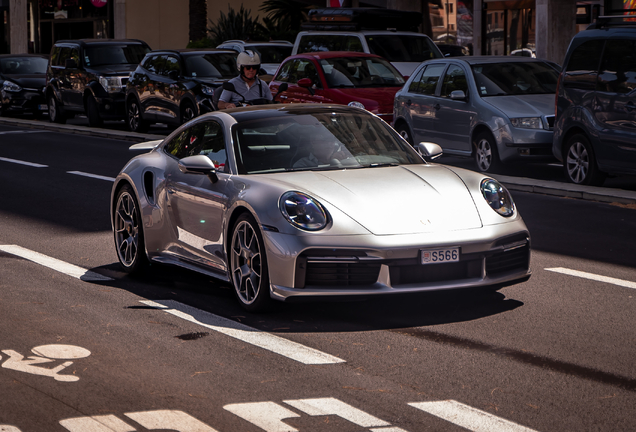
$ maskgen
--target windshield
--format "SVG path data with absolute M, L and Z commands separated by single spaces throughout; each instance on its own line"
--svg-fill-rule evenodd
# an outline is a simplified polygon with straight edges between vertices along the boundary
M 185 72 L 187 77 L 201 77 L 210 78 L 229 79 L 234 78 L 237 74 L 236 59 L 238 54 L 226 53 L 217 53 L 215 54 L 206 54 L 185 56 Z
M 129 45 L 111 45 L 91 46 L 86 48 L 84 58 L 86 66 L 90 67 L 94 67 L 106 65 L 129 64 L 138 64 L 150 50 L 147 46 L 139 44 L 133 44 Z
M 558 73 L 554 68 L 543 62 L 506 62 L 504 63 L 482 64 L 472 65 L 472 69 L 478 91 L 482 97 L 487 96 L 521 95 L 528 94 L 554 94 L 556 90 L 558 78 Z
M 254 46 L 249 45 L 246 49 L 253 49 L 259 53 L 261 63 L 274 63 L 279 64 L 286 58 L 291 55 L 291 53 L 294 45 L 286 46 L 264 45 Z
M 239 170 L 243 174 L 256 174 L 288 171 L 350 169 L 403 164 L 421 164 L 425 163 L 410 145 L 384 122 L 368 114 L 348 113 L 326 111 L 317 113 L 272 117 L 244 121 L 232 126 Z
M 390 63 L 383 59 L 377 58 L 351 57 L 335 57 L 324 59 L 320 61 L 327 83 L 330 88 L 393 87 L 400 87 L 404 85 L 404 80 L 402 76 Z
M 442 58 L 442 54 L 432 41 L 428 37 L 421 35 L 367 35 L 366 38 L 370 52 L 380 56 L 391 62 L 420 62 L 436 58 Z
M 20 74 L 24 75 L 33 74 L 45 74 L 46 72 L 48 61 L 46 58 L 36 57 L 12 57 L 8 58 L 0 58 L 0 72 L 6 74 Z

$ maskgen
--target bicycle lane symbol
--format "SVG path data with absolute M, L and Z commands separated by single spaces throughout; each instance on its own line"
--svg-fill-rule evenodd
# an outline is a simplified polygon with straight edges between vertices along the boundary
M 73 360 L 87 357 L 92 353 L 88 350 L 79 346 L 56 344 L 51 344 L 34 347 L 31 351 L 36 355 L 26 358 L 21 354 L 13 350 L 2 350 L 2 353 L 8 356 L 2 365 L 2 368 L 23 372 L 36 375 L 51 377 L 58 381 L 65 382 L 74 382 L 79 380 L 80 378 L 74 375 L 64 375 L 59 373 L 74 363 L 71 361 L 67 361 L 52 368 L 43 367 L 37 365 L 44 364 L 49 364 L 58 360 Z M 2 360 L 2 356 L 0 356 L 0 361 Z

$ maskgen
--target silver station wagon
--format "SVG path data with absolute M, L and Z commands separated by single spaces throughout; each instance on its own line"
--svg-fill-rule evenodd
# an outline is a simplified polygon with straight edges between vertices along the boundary
M 422 63 L 400 91 L 396 93 L 394 105 L 394 128 L 413 145 L 422 141 L 438 143 L 443 149 L 444 154 L 473 157 L 479 170 L 483 172 L 497 172 L 504 163 L 524 161 L 533 162 L 554 160 L 551 150 L 554 120 L 554 103 L 558 74 L 554 66 L 539 59 L 520 57 L 475 56 L 471 57 L 432 60 Z

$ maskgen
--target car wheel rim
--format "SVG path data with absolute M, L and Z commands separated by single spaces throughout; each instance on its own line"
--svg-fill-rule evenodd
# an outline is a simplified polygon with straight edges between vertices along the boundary
M 567 172 L 570 179 L 575 183 L 582 183 L 585 179 L 589 171 L 589 156 L 584 144 L 580 142 L 575 142 L 569 149 L 566 161 Z
M 52 95 L 49 100 L 49 104 L 48 108 L 49 112 L 49 116 L 52 121 L 54 121 L 56 117 L 56 106 L 54 97 Z
M 481 170 L 487 170 L 490 166 L 492 162 L 492 150 L 489 141 L 485 139 L 481 139 L 477 144 L 476 153 L 476 158 L 478 166 Z
M 254 302 L 259 293 L 261 282 L 261 246 L 254 230 L 248 222 L 242 221 L 235 229 L 232 241 L 231 258 L 232 277 L 234 286 L 241 301 L 246 304 L 250 304 Z
M 131 130 L 136 131 L 138 128 L 140 120 L 140 116 L 139 109 L 136 103 L 132 103 L 129 107 L 128 116 L 129 114 L 129 123 Z
M 118 253 L 120 260 L 124 266 L 129 267 L 133 265 L 138 254 L 139 234 L 139 223 L 137 209 L 135 202 L 132 196 L 126 192 L 121 195 L 118 201 L 114 219 L 116 243 Z

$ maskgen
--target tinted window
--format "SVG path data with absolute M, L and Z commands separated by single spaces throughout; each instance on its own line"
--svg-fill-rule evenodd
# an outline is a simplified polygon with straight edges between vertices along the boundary
M 289 61 L 283 65 L 280 70 L 278 74 L 274 79 L 274 80 L 284 82 L 289 82 L 290 74 L 291 76 L 292 66 L 294 62 L 295 61 Z
M 176 136 L 168 143 L 164 147 L 165 152 L 180 159 L 184 157 L 189 156 L 189 150 L 188 146 L 189 142 L 188 138 L 190 134 L 190 129 L 186 129 Z
M 130 45 L 104 45 L 90 46 L 85 49 L 85 61 L 87 66 L 94 67 L 104 65 L 127 64 L 139 64 L 149 50 L 147 46 L 139 44 L 132 44 Z
M 190 55 L 184 57 L 186 76 L 193 77 L 208 77 L 226 79 L 234 78 L 238 73 L 236 63 L 237 54 L 223 53 L 216 54 Z
M 598 78 L 598 84 L 597 89 L 601 91 L 615 93 L 629 93 L 636 89 L 636 41 L 628 40 L 608 40 L 606 44 L 600 71 Z
M 294 61 L 289 80 L 290 83 L 295 83 L 299 80 L 305 78 L 311 79 L 314 84 L 320 85 L 320 82 L 316 68 L 313 63 L 309 60 L 297 60 Z
M 427 66 L 422 75 L 420 80 L 416 85 L 412 85 L 413 89 L 412 91 L 423 94 L 428 95 L 434 95 L 438 83 L 445 66 L 444 64 L 436 64 Z
M 472 65 L 472 70 L 478 91 L 481 96 L 495 96 L 529 94 L 555 94 L 558 77 L 556 70 L 547 64 L 542 62 L 506 62 L 504 63 L 480 64 Z
M 152 73 L 158 74 L 162 73 L 158 63 L 160 62 L 160 56 L 156 55 L 154 56 L 148 57 L 144 62 L 142 66 L 147 70 Z
M 207 155 L 214 163 L 215 167 L 223 171 L 229 171 L 229 167 L 226 166 L 227 158 L 223 130 L 221 126 L 217 122 L 211 121 L 199 123 L 185 130 L 164 147 L 164 151 L 180 159 L 190 156 L 199 155 Z
M 451 92 L 457 90 L 462 90 L 466 94 L 468 94 L 468 87 L 466 79 L 466 75 L 463 69 L 456 65 L 450 65 L 445 74 L 442 86 L 441 95 L 443 97 L 449 97 Z
M 422 67 L 416 74 L 410 84 L 409 87 L 408 91 L 411 92 L 418 92 L 419 86 L 420 81 L 423 73 L 426 68 L 427 67 Z
M 7 74 L 42 74 L 46 73 L 48 63 L 47 59 L 39 57 L 11 57 L 9 58 L 0 58 L 0 72 Z
M 59 64 L 59 57 L 61 49 L 59 46 L 55 46 L 52 51 L 51 54 L 50 58 L 50 62 L 52 66 L 58 66 Z
M 327 83 L 329 87 L 378 87 L 403 86 L 404 80 L 398 71 L 389 63 L 385 59 L 375 58 L 353 57 L 337 57 L 333 58 L 323 59 L 320 61 Z
M 379 55 L 391 62 L 420 62 L 436 58 L 441 58 L 442 56 L 437 48 L 429 38 L 424 36 L 408 35 L 375 35 L 366 37 L 370 53 Z
M 327 51 L 345 51 L 364 52 L 360 39 L 356 36 L 336 35 L 309 35 L 301 37 L 297 53 Z
M 181 68 L 179 62 L 179 60 L 175 57 L 169 56 L 165 56 L 165 62 L 163 66 L 163 67 L 162 75 L 166 75 L 166 76 L 170 75 L 170 73 L 174 72 L 178 75 L 180 74 Z
M 56 65 L 64 67 L 65 65 L 66 60 L 72 58 L 71 52 L 71 48 L 69 47 L 61 47 L 57 61 Z
M 590 40 L 582 44 L 573 50 L 568 63 L 565 68 L 564 81 L 564 85 L 571 87 L 577 87 L 593 89 L 595 87 L 596 77 L 599 67 L 604 40 Z

